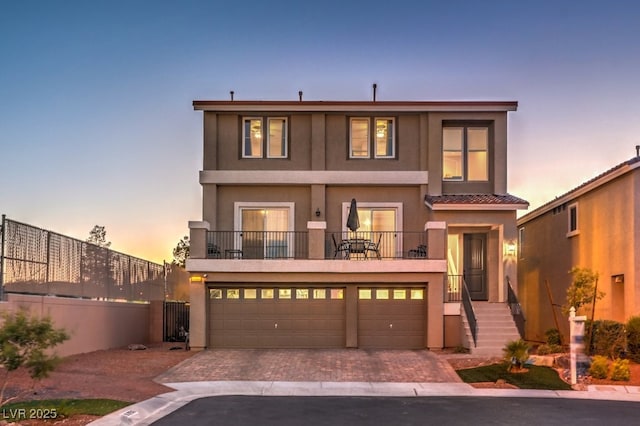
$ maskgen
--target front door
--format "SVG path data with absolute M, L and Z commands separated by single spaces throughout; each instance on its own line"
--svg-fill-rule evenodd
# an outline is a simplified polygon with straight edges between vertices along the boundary
M 472 300 L 484 301 L 488 300 L 486 280 L 486 234 L 477 234 L 464 234 L 463 244 L 464 246 L 464 278 L 469 291 L 470 296 Z

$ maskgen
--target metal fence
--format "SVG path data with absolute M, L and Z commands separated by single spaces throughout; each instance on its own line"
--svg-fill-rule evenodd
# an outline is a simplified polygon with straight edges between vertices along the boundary
M 169 292 L 168 287 L 174 287 L 176 283 L 167 281 L 168 270 L 166 266 L 127 255 L 83 241 L 8 219 L 3 215 L 2 220 L 0 247 L 0 291 L 111 300 L 141 301 L 164 300 Z
M 163 318 L 164 327 L 163 332 L 163 341 L 168 342 L 187 342 L 188 339 L 190 306 L 188 302 L 164 301 Z

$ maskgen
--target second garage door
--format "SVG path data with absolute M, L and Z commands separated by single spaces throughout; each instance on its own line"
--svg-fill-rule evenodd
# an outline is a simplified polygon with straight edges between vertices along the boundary
M 209 347 L 216 348 L 332 348 L 345 346 L 345 308 L 343 288 L 275 287 L 268 288 L 248 287 L 209 288 Z
M 426 345 L 426 305 L 424 288 L 367 288 L 361 287 L 358 291 L 358 347 L 363 348 L 413 349 L 423 349 Z

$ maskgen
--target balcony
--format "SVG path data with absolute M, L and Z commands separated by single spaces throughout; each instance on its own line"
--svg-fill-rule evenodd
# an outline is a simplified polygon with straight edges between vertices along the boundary
M 369 232 L 327 231 L 325 221 L 308 222 L 306 231 L 276 232 L 236 231 L 211 231 L 208 222 L 198 222 L 190 222 L 191 248 L 186 267 L 189 272 L 205 274 L 210 279 L 232 280 L 237 278 L 236 273 L 247 274 L 272 274 L 272 279 L 283 279 L 282 274 L 304 274 L 306 279 L 320 280 L 335 279 L 341 274 L 359 274 L 378 275 L 380 280 L 396 279 L 398 274 L 410 273 L 425 274 L 436 274 L 428 279 L 439 280 L 437 274 L 447 273 L 445 256 L 446 240 L 446 224 L 442 222 L 427 222 L 423 232 Z
M 324 259 L 361 261 L 370 260 L 410 259 L 416 260 L 427 259 L 427 237 L 425 232 L 371 231 L 373 232 L 324 232 L 324 241 L 312 241 L 311 244 L 325 244 L 321 249 L 324 254 Z M 288 232 L 272 231 L 206 231 L 206 259 L 312 259 L 309 255 L 310 251 L 319 252 L 309 245 L 309 231 L 292 231 Z

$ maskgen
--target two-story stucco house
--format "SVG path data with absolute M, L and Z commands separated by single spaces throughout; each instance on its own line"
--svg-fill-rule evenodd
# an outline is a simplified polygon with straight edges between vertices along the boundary
M 517 109 L 517 102 L 232 101 L 193 101 L 194 109 L 204 113 L 204 162 L 200 177 L 203 194 L 203 220 L 190 222 L 191 254 L 186 266 L 191 275 L 191 320 L 190 341 L 192 348 L 438 348 L 461 345 L 479 346 L 483 335 L 468 338 L 466 330 L 482 322 L 479 305 L 492 305 L 508 315 L 506 319 L 514 327 L 507 307 L 508 279 L 516 280 L 515 256 L 508 250 L 517 240 L 516 212 L 528 203 L 507 193 L 507 114 Z M 461 306 L 465 295 L 469 301 L 466 312 Z M 469 292 L 463 292 L 463 273 Z
M 632 316 L 640 313 L 639 267 L 640 257 L 640 155 L 612 168 L 559 197 L 521 217 L 518 221 L 520 243 L 518 256 L 519 296 L 527 319 L 525 332 L 527 339 L 545 341 L 545 331 L 551 328 L 559 328 L 568 338 L 568 322 L 558 307 L 566 302 L 566 292 L 572 281 L 569 271 L 575 267 L 588 268 L 599 274 L 597 289 L 605 293 L 605 297 L 595 303 L 595 319 L 606 319 L 624 322 Z M 587 313 L 590 319 L 593 306 L 589 306 Z

